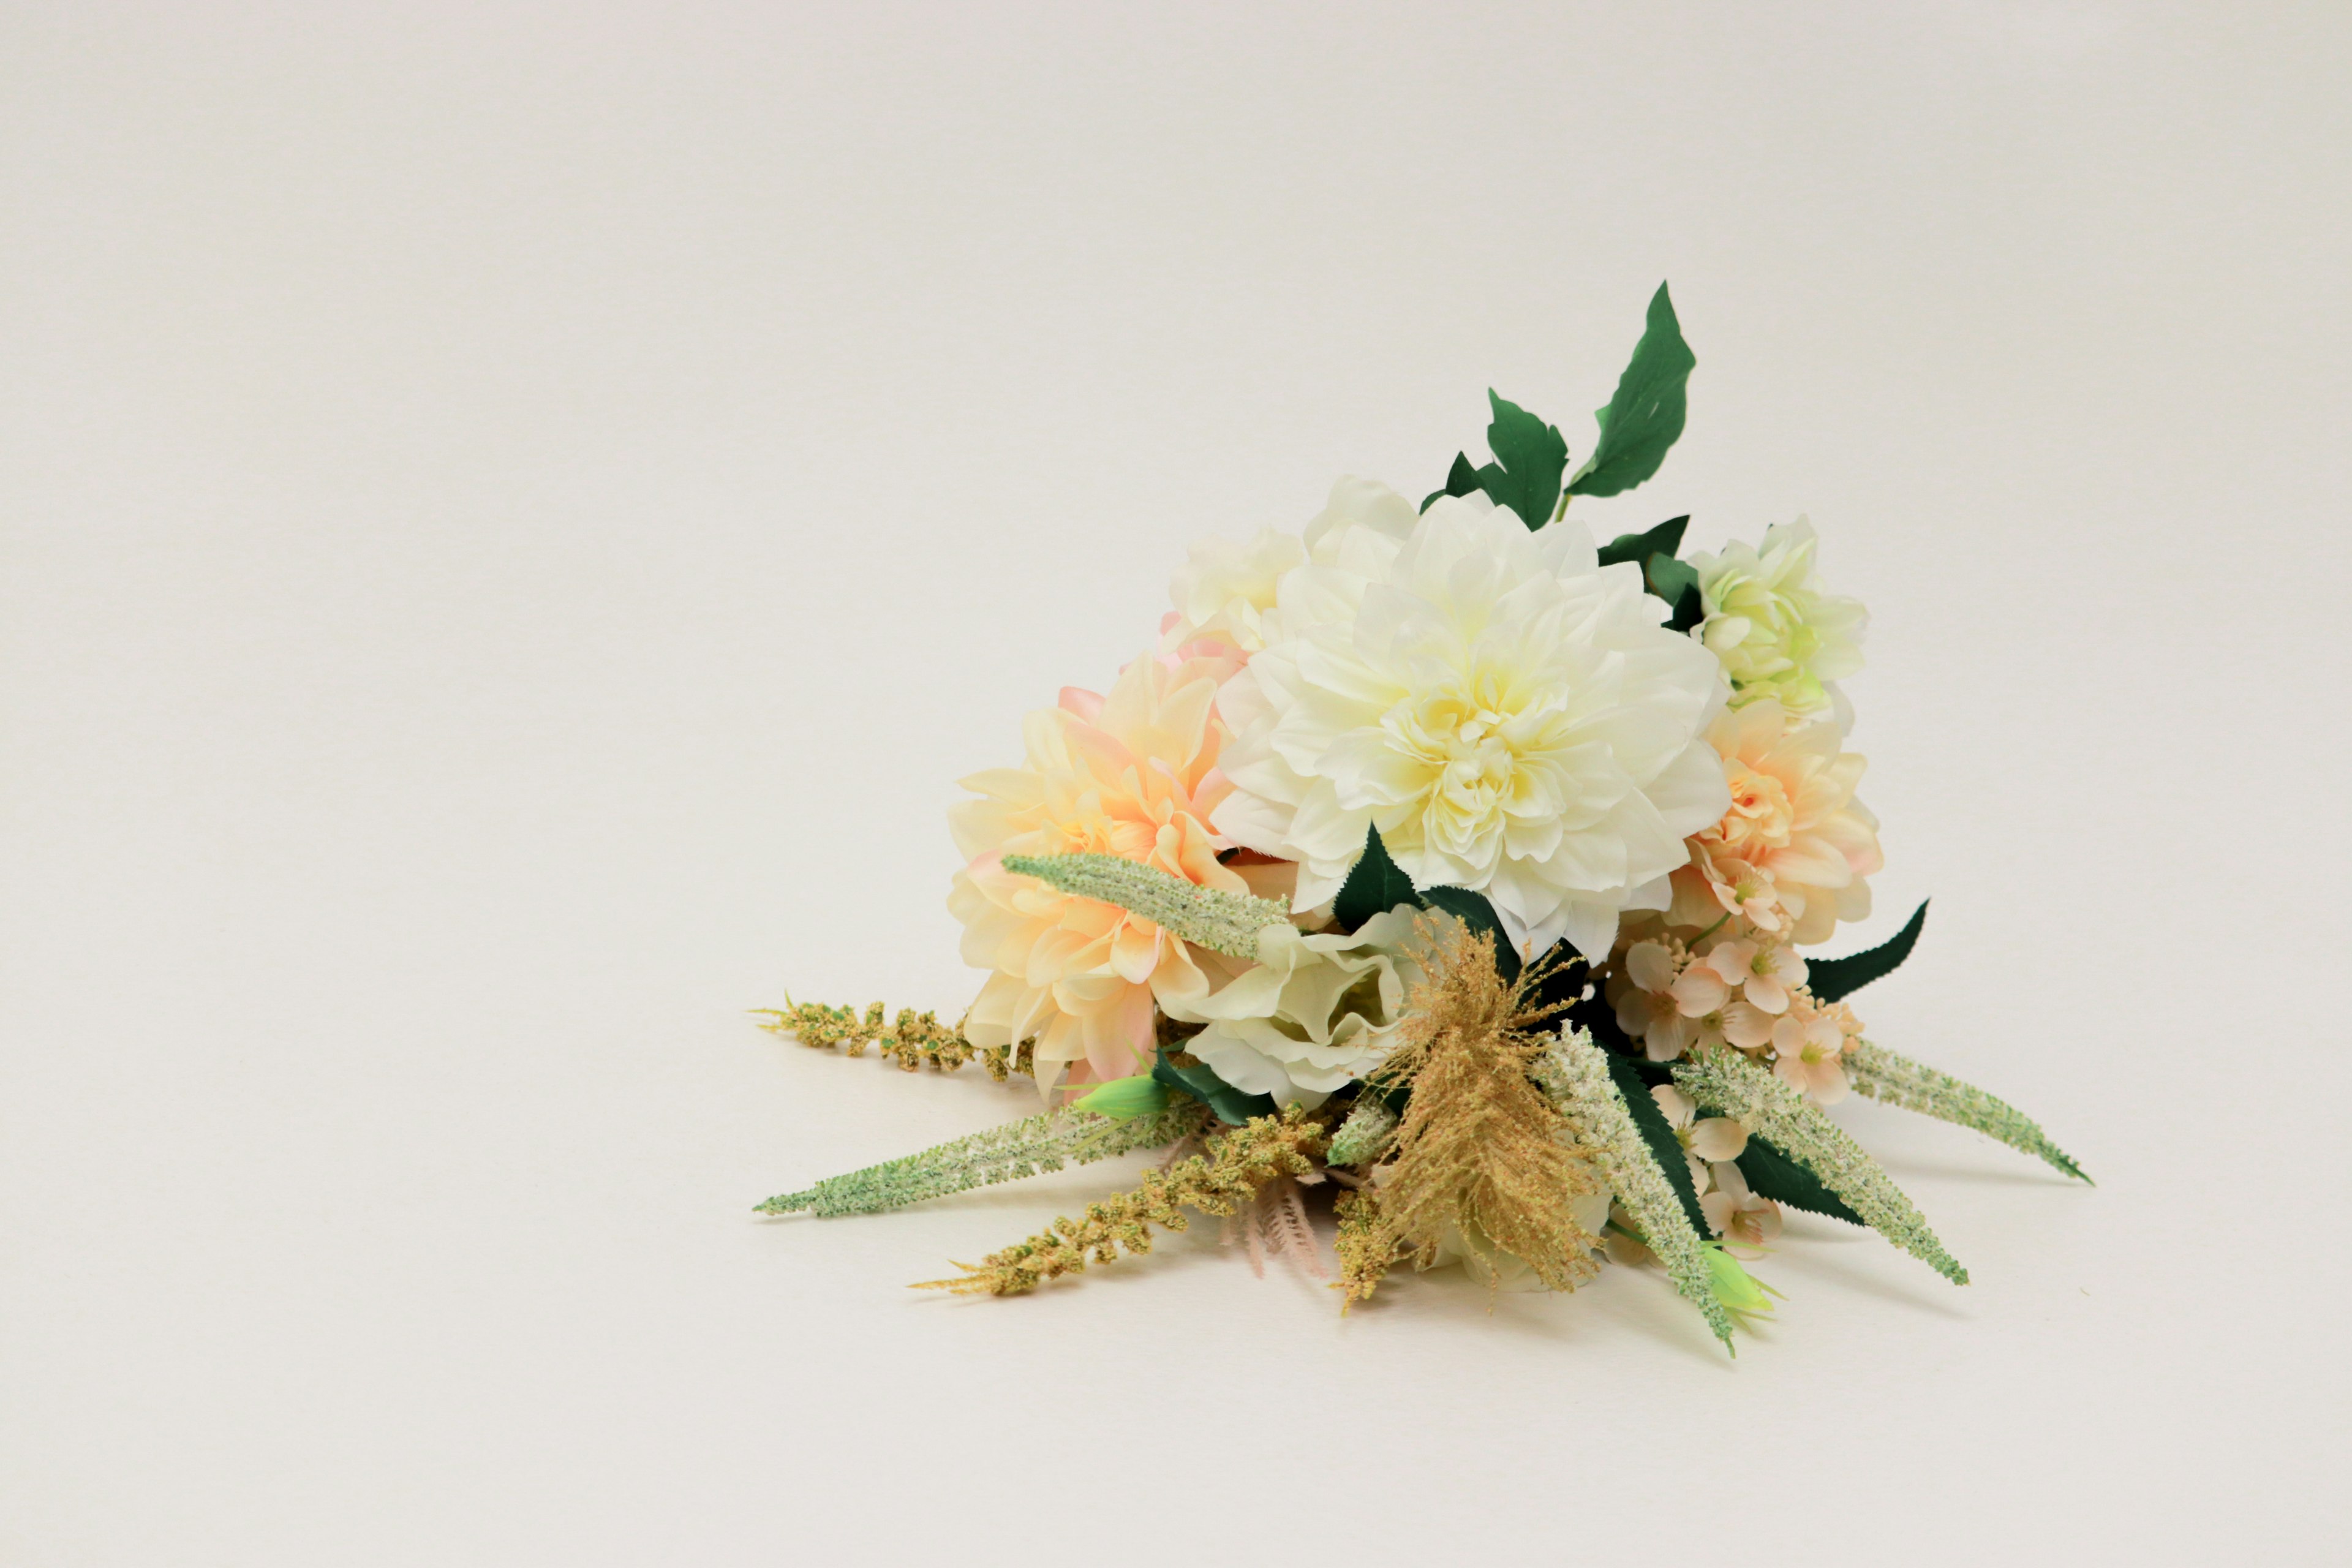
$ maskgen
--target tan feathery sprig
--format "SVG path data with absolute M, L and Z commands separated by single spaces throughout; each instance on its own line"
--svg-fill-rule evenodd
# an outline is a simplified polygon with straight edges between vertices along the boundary
M 1089 1263 L 1111 1263 L 1124 1252 L 1139 1255 L 1150 1251 L 1152 1227 L 1179 1232 L 1189 1227 L 1188 1208 L 1216 1215 L 1234 1214 L 1266 1183 L 1278 1176 L 1306 1173 L 1325 1145 L 1326 1129 L 1319 1119 L 1294 1105 L 1273 1116 L 1259 1117 L 1211 1139 L 1207 1154 L 1190 1157 L 1166 1172 L 1148 1172 L 1139 1186 L 1089 1205 L 1078 1219 L 1058 1218 L 1049 1229 L 987 1257 L 980 1266 L 958 1264 L 965 1272 L 958 1278 L 921 1282 L 913 1288 L 1002 1296 L 1026 1294 L 1046 1280 L 1084 1270 Z
M 1372 1076 L 1376 1087 L 1411 1089 L 1411 1100 L 1396 1131 L 1393 1157 L 1381 1168 L 1380 1209 L 1387 1235 L 1425 1268 L 1450 1240 L 1467 1244 L 1469 1266 L 1496 1286 L 1500 1278 L 1482 1242 L 1520 1259 L 1551 1289 L 1571 1289 L 1598 1273 L 1591 1250 L 1599 1243 L 1574 1217 L 1574 1198 L 1605 1190 L 1592 1159 L 1568 1139 L 1559 1115 L 1528 1074 L 1548 1041 L 1534 1026 L 1553 1009 L 1531 1007 L 1527 1001 L 1544 972 L 1530 964 L 1515 985 L 1506 985 L 1496 971 L 1492 936 L 1449 921 L 1429 926 L 1425 979 L 1410 993 L 1401 1042 Z

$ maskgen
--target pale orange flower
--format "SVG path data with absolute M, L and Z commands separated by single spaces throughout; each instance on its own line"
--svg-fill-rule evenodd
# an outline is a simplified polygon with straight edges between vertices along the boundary
M 1707 737 L 1720 756 L 1732 804 L 1720 821 L 1689 839 L 1690 863 L 1672 875 L 1674 900 L 1667 919 L 1674 926 L 1711 927 L 1729 913 L 1782 942 L 1808 943 L 1824 940 L 1838 921 L 1862 919 L 1870 910 L 1867 877 L 1883 867 L 1874 818 L 1853 795 L 1866 762 L 1861 755 L 1842 752 L 1843 736 L 1833 721 L 1792 722 L 1776 700 L 1765 699 L 1731 710 L 1711 725 Z
M 1002 868 L 1005 854 L 1106 853 L 1130 858 L 1208 887 L 1247 893 L 1245 879 L 1216 859 L 1227 842 L 1208 827 L 1208 816 L 1231 790 L 1215 764 L 1227 734 L 1214 710 L 1215 690 L 1234 667 L 1231 658 L 1145 658 L 1128 666 L 1107 695 L 1068 688 L 1056 708 L 1031 713 L 1024 722 L 1025 764 L 977 773 L 961 782 L 980 797 L 951 809 L 950 826 L 970 864 L 954 879 L 949 907 L 964 926 L 965 961 L 993 971 L 963 1023 L 967 1037 L 982 1047 L 1009 1047 L 1034 1037 L 1039 1085 L 1111 1079 L 1149 1069 L 1155 1039 L 1155 997 L 1199 998 L 1225 973 L 1220 960 L 1117 906 L 1068 894 Z

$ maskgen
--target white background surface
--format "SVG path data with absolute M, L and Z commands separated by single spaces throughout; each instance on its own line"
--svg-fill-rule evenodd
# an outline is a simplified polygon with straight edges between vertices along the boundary
M 1485 7 L 115 6 L 10 5 L 0 18 L 0 1560 L 12 1564 L 2339 1561 L 2346 1399 L 2346 525 L 2352 34 L 2343 7 L 2024 5 Z M 1663 276 L 1698 356 L 1688 435 L 1653 485 L 1580 510 L 1601 535 L 1688 510 L 1699 546 L 1810 511 L 1833 582 L 1874 611 L 1857 735 L 1891 860 L 1862 944 L 1937 897 L 1913 964 L 1861 1000 L 1874 1036 L 2019 1100 L 2102 1180 L 2083 1191 L 1976 1137 L 1861 1104 L 1845 1112 L 1975 1273 L 1960 1292 L 1873 1238 L 1803 1219 L 1760 1272 L 1790 1300 L 1729 1364 L 1654 1274 L 1548 1300 L 1410 1281 L 1343 1322 L 1328 1293 L 1189 1237 L 1026 1302 L 953 1302 L 901 1288 L 1023 1235 L 1124 1173 L 1080 1173 L 864 1222 L 755 1223 L 759 1197 L 1026 1111 L 1024 1090 L 829 1058 L 754 1032 L 744 1010 L 794 995 L 960 1007 L 973 989 L 943 907 L 954 778 L 1017 757 L 1019 715 L 1136 654 L 1190 539 L 1303 522 L 1346 470 L 1423 492 L 1482 434 L 1489 384 L 1559 422 L 1579 455 Z

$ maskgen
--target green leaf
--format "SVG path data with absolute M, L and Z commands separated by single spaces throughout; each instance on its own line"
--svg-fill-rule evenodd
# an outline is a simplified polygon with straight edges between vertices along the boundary
M 1697 569 L 1672 556 L 1661 553 L 1648 557 L 1643 570 L 1648 591 L 1665 601 L 1670 611 L 1666 626 L 1675 631 L 1687 631 L 1704 618 L 1703 596 Z
M 1492 934 L 1497 972 L 1506 985 L 1515 984 L 1524 965 L 1487 899 L 1475 891 L 1454 887 L 1438 887 L 1423 890 L 1421 897 L 1426 906 L 1444 910 L 1458 918 L 1474 931 L 1483 931 Z
M 1690 517 L 1684 515 L 1668 521 L 1643 532 L 1622 534 L 1598 551 L 1598 563 L 1602 566 L 1622 563 L 1643 564 L 1654 555 L 1662 554 L 1671 557 L 1677 553 Z
M 1076 1108 L 1117 1121 L 1124 1121 L 1165 1110 L 1169 1103 L 1169 1089 L 1151 1074 L 1146 1073 L 1104 1083 L 1074 1102 Z
M 1531 531 L 1547 524 L 1561 494 L 1561 479 L 1567 466 L 1568 447 L 1559 429 L 1489 390 L 1493 418 L 1488 428 L 1488 442 L 1496 460 L 1475 470 L 1480 486 L 1499 505 L 1513 509 Z
M 1393 863 L 1375 826 L 1369 829 L 1364 854 L 1352 868 L 1333 904 L 1334 921 L 1350 933 L 1376 916 L 1402 905 L 1423 906 L 1409 878 Z
M 1835 1002 L 1894 970 L 1908 957 L 1923 929 L 1928 902 L 1924 901 L 1908 922 L 1896 935 L 1879 946 L 1848 957 L 1809 961 L 1807 986 L 1818 1001 Z
M 1743 1152 L 1735 1163 L 1757 1194 L 1773 1201 L 1860 1226 L 1866 1223 L 1812 1173 L 1764 1139 L 1751 1134 Z
M 1168 1087 L 1176 1089 L 1207 1104 L 1222 1123 L 1239 1126 L 1255 1117 L 1276 1114 L 1277 1108 L 1270 1095 L 1246 1093 L 1224 1082 L 1205 1062 L 1182 1067 L 1173 1062 L 1163 1047 L 1150 1076 Z
M 1424 499 L 1420 510 L 1425 512 L 1430 505 L 1441 496 L 1465 496 L 1477 491 L 1481 487 L 1477 470 L 1471 465 L 1465 454 L 1457 453 L 1445 485 Z
M 1666 285 L 1663 283 L 1649 306 L 1646 328 L 1607 408 L 1600 412 L 1601 437 L 1592 458 L 1567 486 L 1570 495 L 1615 496 L 1640 484 L 1655 474 L 1665 454 L 1683 431 L 1686 416 L 1686 382 L 1696 360 L 1681 334 Z
M 1612 1079 L 1651 1154 L 1675 1191 L 1688 1220 L 1700 1238 L 1711 1234 L 1682 1145 L 1633 1060 L 1612 1051 L 1604 1053 Z

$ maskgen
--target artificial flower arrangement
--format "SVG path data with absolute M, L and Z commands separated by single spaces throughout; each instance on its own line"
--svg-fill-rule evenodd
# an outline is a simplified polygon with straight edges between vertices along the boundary
M 1305 1194 L 1333 1194 L 1341 1310 L 1371 1297 L 1392 1268 L 1460 1263 L 1492 1286 L 1572 1289 L 1608 1262 L 1658 1266 L 1729 1348 L 1735 1322 L 1770 1305 L 1752 1273 L 1790 1206 L 1872 1227 L 1958 1285 L 1969 1278 L 1886 1173 L 1822 1110 L 1852 1091 L 1981 1131 L 2077 1178 L 2084 1173 L 2032 1121 L 1990 1095 L 1872 1042 L 1846 997 L 1902 963 L 1921 933 L 1926 906 L 1886 944 L 1843 959 L 1804 955 L 1869 910 L 1878 823 L 1854 795 L 1865 760 L 1846 748 L 1853 710 L 1836 683 L 1860 670 L 1864 606 L 1821 587 L 1809 523 L 1772 526 L 1759 544 L 1684 554 L 1685 517 L 1598 545 L 1567 511 L 1574 497 L 1618 495 L 1651 478 L 1684 426 L 1692 356 L 1662 285 L 1586 461 L 1571 474 L 1561 432 L 1491 392 L 1490 463 L 1456 457 L 1445 485 L 1418 506 L 1380 483 L 1344 478 L 1304 531 L 1202 543 L 1178 573 L 1158 640 L 1102 694 L 1072 688 L 1025 721 L 1024 764 L 972 774 L 950 826 L 964 860 L 948 900 L 985 984 L 957 1027 L 925 1013 L 788 1005 L 763 1026 L 809 1045 L 1034 1078 L 1049 1108 L 1016 1121 L 766 1201 L 762 1213 L 866 1214 L 1137 1150 L 1168 1151 L 1138 1185 L 930 1286 L 1008 1296 L 1150 1246 L 1195 1209 L 1323 1274 Z

